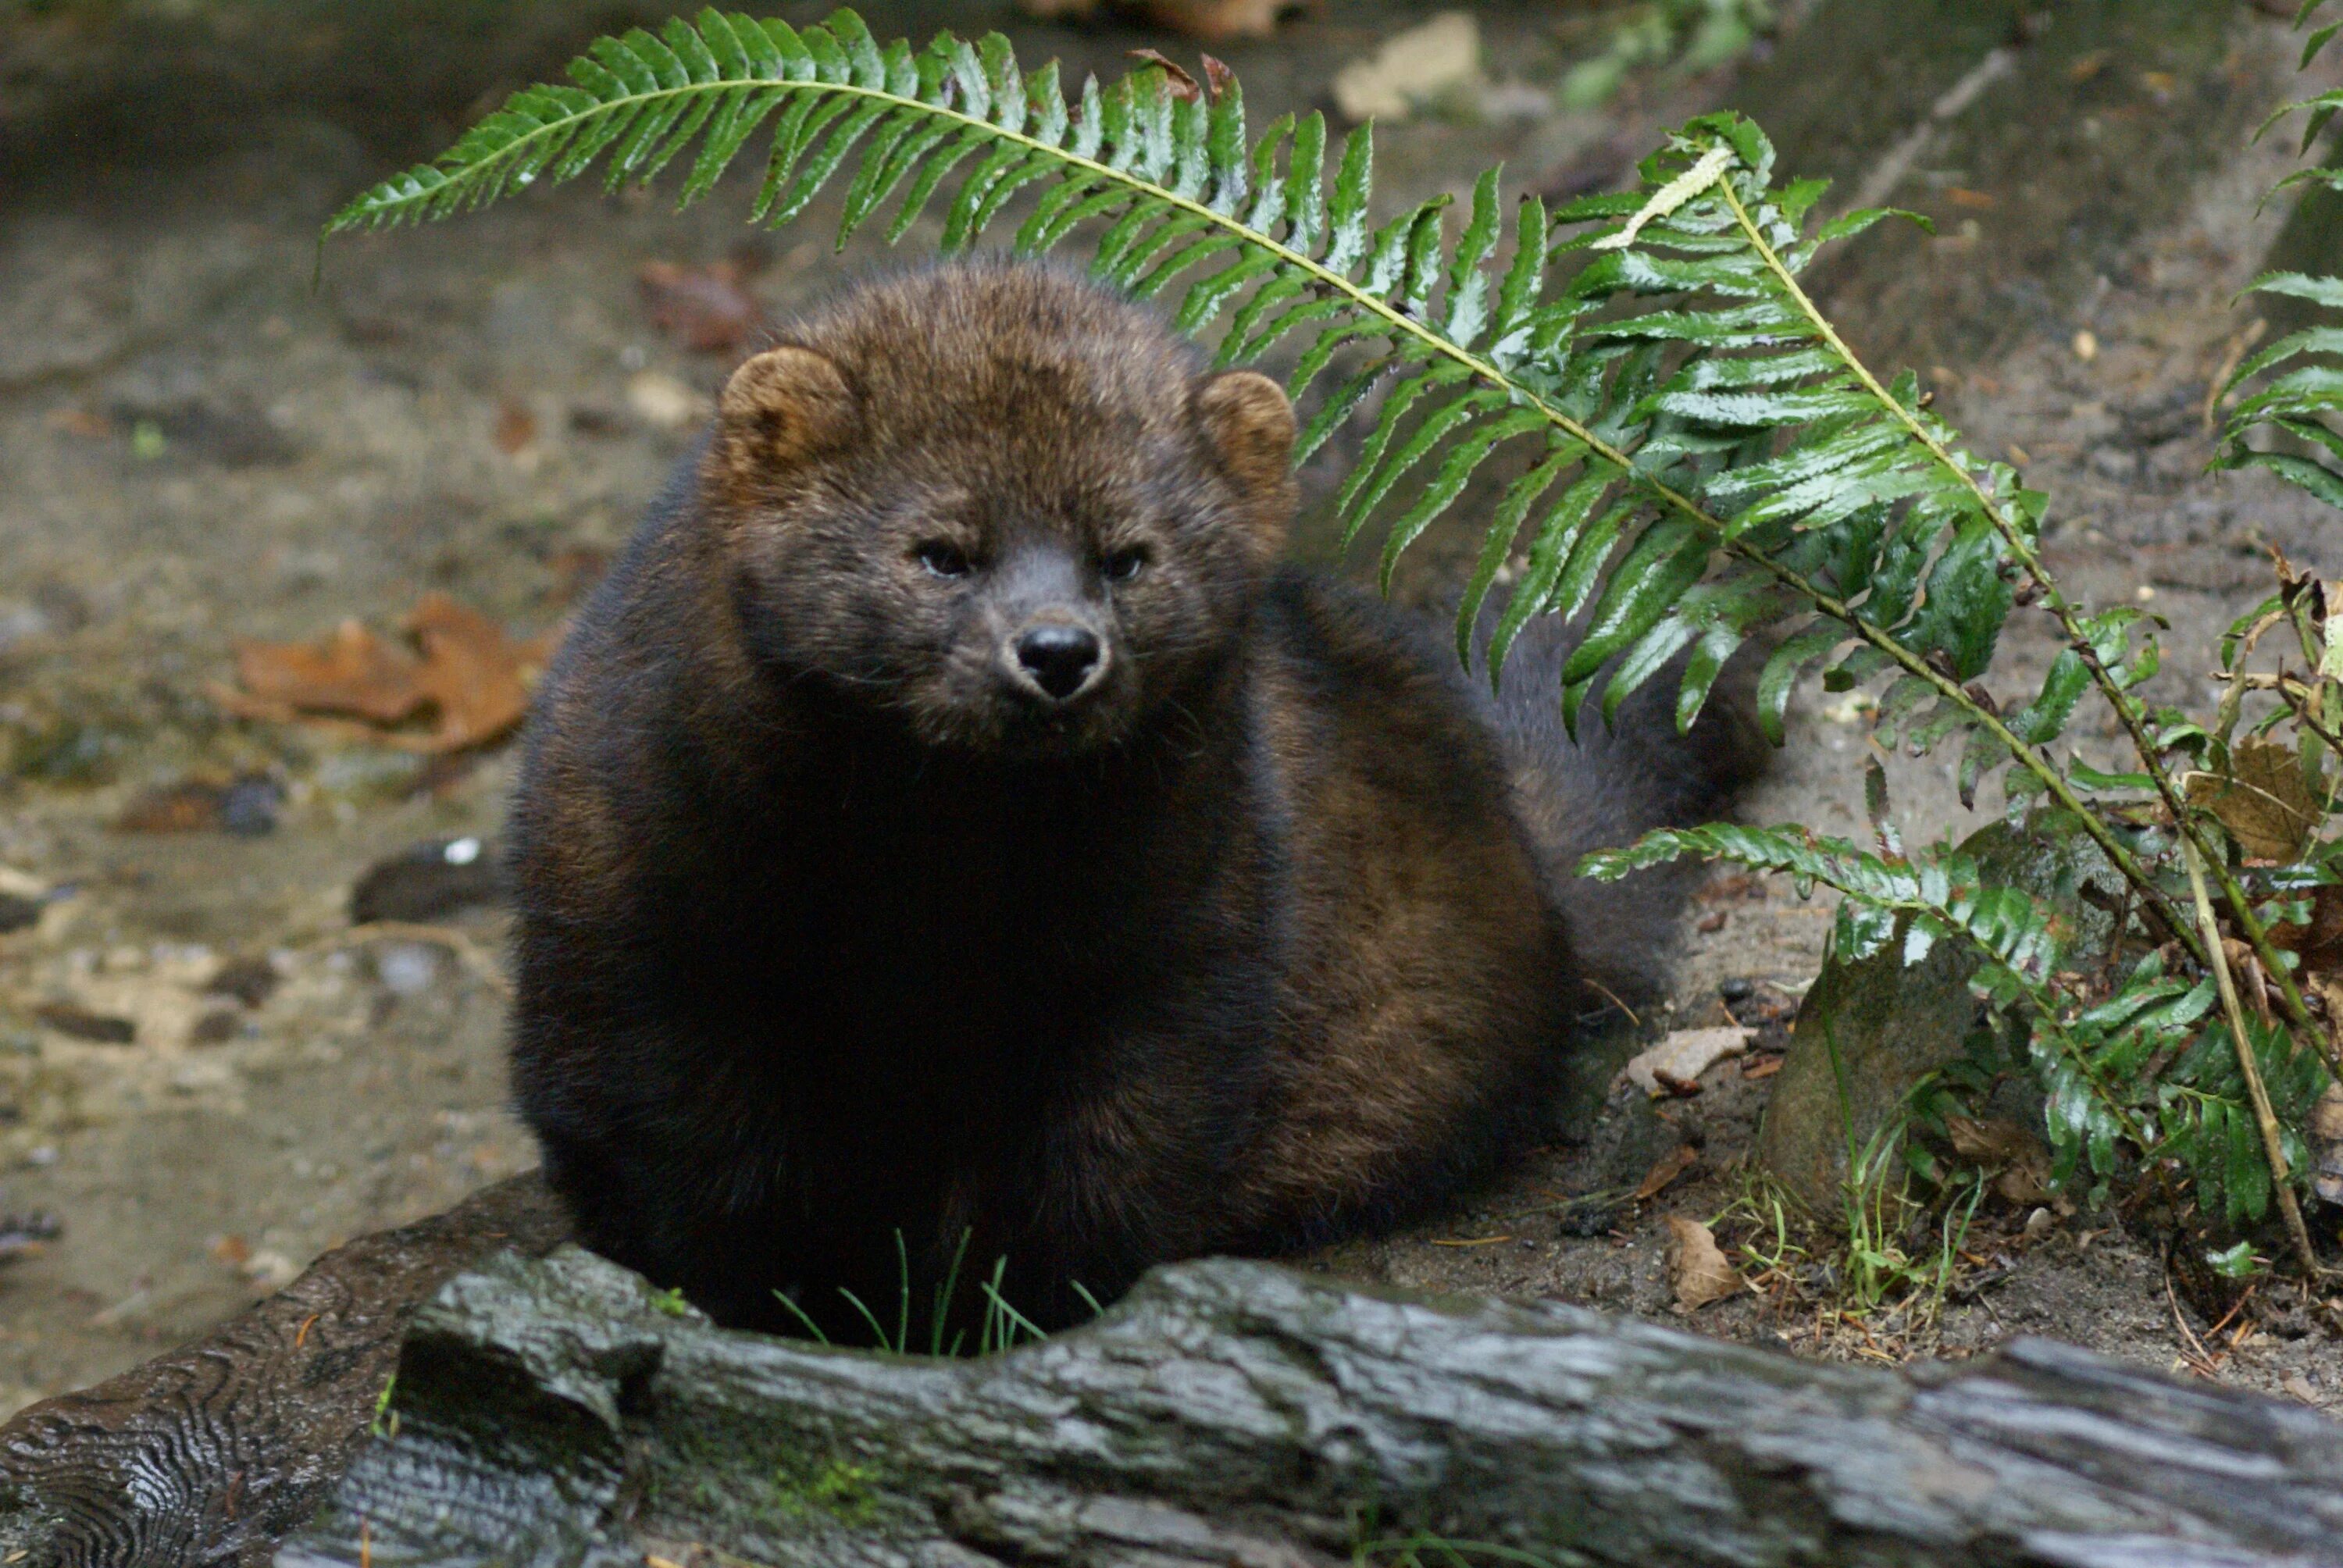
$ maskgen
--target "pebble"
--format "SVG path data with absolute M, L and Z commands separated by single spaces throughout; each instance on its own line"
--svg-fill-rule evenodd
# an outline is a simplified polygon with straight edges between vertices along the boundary
M 476 835 L 426 841 L 370 866 L 352 889 L 350 911 L 353 923 L 367 924 L 380 921 L 422 922 L 439 919 L 467 908 L 496 902 L 501 895 L 499 869 L 489 845 Z
M 399 997 L 415 996 L 430 989 L 437 980 L 441 957 L 437 949 L 428 944 L 402 942 L 387 944 L 375 950 L 374 964 L 377 977 L 387 990 Z

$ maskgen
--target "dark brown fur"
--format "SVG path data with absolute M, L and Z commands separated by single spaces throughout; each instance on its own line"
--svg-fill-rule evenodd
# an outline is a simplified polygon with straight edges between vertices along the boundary
M 777 1290 L 833 1326 L 850 1322 L 836 1288 L 893 1302 L 899 1231 L 922 1292 L 967 1237 L 971 1260 L 1009 1259 L 1009 1298 L 1047 1322 L 1072 1312 L 1068 1280 L 1110 1297 L 1151 1262 L 1213 1251 L 1279 1251 L 1394 1221 L 1480 1178 L 1537 1128 L 1549 1077 L 1587 1000 L 1564 921 L 1580 816 L 1621 832 L 1711 808 L 1746 769 L 1739 732 L 1709 748 L 1663 739 L 1573 752 L 1516 700 L 1493 709 L 1389 610 L 1275 562 L 1292 501 L 1290 408 L 1265 377 L 1201 375 L 1192 352 L 1144 313 L 1056 271 L 980 262 L 919 273 L 854 291 L 735 375 L 713 433 L 587 610 L 543 692 L 516 817 L 520 922 L 517 1091 L 590 1242 L 736 1324 L 786 1325 Z M 1631 985 L 1665 930 L 1664 900 L 1608 890 L 1601 918 L 1623 957 L 1605 983 Z M 1050 701 L 1026 653 L 1036 627 L 1098 646 L 1077 694 Z

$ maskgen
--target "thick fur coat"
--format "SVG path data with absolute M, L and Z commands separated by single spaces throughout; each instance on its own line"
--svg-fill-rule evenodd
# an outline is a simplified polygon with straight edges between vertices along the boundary
M 1722 712 L 1680 739 L 1653 704 L 1634 704 L 1618 737 L 1574 748 L 1552 716 L 1558 636 L 1532 638 L 1493 704 L 1400 616 L 1329 580 L 1281 565 L 1293 417 L 1276 384 L 1246 371 L 1213 376 L 1154 317 L 1061 271 L 969 262 L 862 286 L 734 375 L 712 431 L 586 608 L 540 694 L 514 827 L 519 918 L 516 1091 L 589 1243 L 739 1326 L 787 1327 L 781 1292 L 827 1326 L 851 1324 L 840 1291 L 893 1302 L 905 1257 L 921 1295 L 963 1251 L 972 1271 L 1007 1259 L 1006 1296 L 1045 1324 L 1076 1314 L 1071 1282 L 1108 1299 L 1153 1262 L 1211 1251 L 1279 1251 L 1398 1221 L 1478 1180 L 1539 1131 L 1549 1081 L 1594 991 L 1646 990 L 1671 921 L 1668 889 L 1576 884 L 1567 869 L 1581 850 L 1716 809 L 1754 765 L 1745 723 Z

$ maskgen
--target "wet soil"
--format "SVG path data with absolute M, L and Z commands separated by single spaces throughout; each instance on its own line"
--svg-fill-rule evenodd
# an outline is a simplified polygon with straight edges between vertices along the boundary
M 55 153 L 0 162 L 0 894 L 39 900 L 36 921 L 0 935 L 0 1210 L 55 1214 L 64 1233 L 0 1270 L 0 1410 L 96 1379 L 209 1326 L 340 1240 L 421 1216 L 534 1160 L 505 1103 L 501 916 L 479 907 L 394 929 L 354 927 L 349 895 L 367 867 L 422 841 L 496 837 L 510 778 L 508 749 L 439 763 L 314 729 L 231 720 L 210 698 L 237 639 L 311 638 L 352 617 L 387 631 L 423 593 L 442 590 L 521 632 L 554 625 L 687 443 L 729 361 L 679 347 L 649 323 L 635 279 L 644 262 L 735 260 L 775 315 L 883 258 L 870 244 L 832 256 L 821 213 L 775 236 L 743 230 L 739 187 L 679 216 L 665 198 L 548 191 L 434 230 L 336 243 L 311 287 L 317 224 L 351 190 L 423 151 L 477 95 L 540 64 L 509 54 L 470 74 L 448 65 L 428 112 L 402 117 L 327 95 L 216 102 L 206 135 L 167 136 L 116 108 L 104 137 L 0 119 Z M 2085 275 L 1944 307 L 1997 313 L 1990 332 L 1898 338 L 1887 327 L 1946 298 L 1848 266 L 1832 284 L 1882 337 L 1910 345 L 1953 420 L 2057 497 L 2048 558 L 2080 594 L 2147 603 L 2171 618 L 2165 694 L 2208 706 L 2201 671 L 2215 632 L 2262 590 L 2266 545 L 2314 562 L 2337 553 L 2331 519 L 2270 483 L 2206 478 L 2207 391 L 2251 319 L 2230 306 L 2279 226 L 2255 204 L 2286 154 L 2227 135 L 2182 176 L 2156 225 L 2077 224 Z M 1695 1328 L 1834 1355 L 1963 1354 L 2014 1332 L 2046 1332 L 2163 1367 L 2189 1357 L 2222 1377 L 2343 1408 L 2343 1349 L 2317 1307 L 2269 1284 L 2209 1342 L 2215 1312 L 2167 1290 L 2157 1248 L 2106 1218 L 1987 1211 L 1942 1320 L 1837 1317 L 1811 1270 L 1689 1316 Z M 1412 1285 L 1502 1290 L 1673 1318 L 1661 1251 L 1666 1214 L 1715 1220 L 1727 1245 L 1771 1249 L 1746 1217 L 1745 1155 L 1768 1081 L 1728 1062 L 1694 1097 L 1652 1107 L 1618 1095 L 1589 1141 L 1547 1151 L 1470 1212 L 1320 1261 Z M 1607 183 L 1660 126 L 1734 90 L 1718 80 L 1647 85 L 1605 115 L 1560 114 L 1513 93 L 1486 119 L 1423 118 L 1379 136 L 1386 202 L 1463 186 L 1489 161 L 1550 190 Z M 1828 912 L 1777 886 L 1733 886 L 1691 910 L 1669 1023 L 1720 1022 L 1720 988 L 1795 998 L 1818 966 Z M 1964 168 L 1951 134 L 1916 146 L 1887 196 L 1943 212 L 1948 236 L 1894 276 L 1982 269 L 2032 211 L 2026 183 L 2098 181 L 2086 143 L 2061 148 L 2073 166 Z M 1358 4 L 1293 22 L 1276 43 L 1229 49 L 1258 117 L 1324 98 L 1332 72 L 1424 6 Z M 1752 816 L 1849 832 L 1859 823 L 1860 706 L 1815 695 Z M 156 788 L 258 776 L 282 795 L 267 833 L 122 831 L 125 811 Z M 1495 5 L 1482 22 L 1504 82 L 1549 82 L 1590 36 L 1591 9 Z M 1943 763 L 1899 762 L 1893 788 L 1912 831 L 1966 830 Z M 2287 49 L 2280 28 L 2240 15 L 2217 67 L 2274 99 Z M 1026 27 L 1020 52 L 1105 69 L 1146 35 Z M 2019 620 L 1995 681 L 2013 692 L 2037 678 L 2056 647 L 2040 621 Z M 2127 88 L 2117 128 L 2150 112 L 2167 63 L 2094 48 Z M 1590 1207 L 1571 1199 L 1633 1185 L 1681 1141 L 1698 1161 L 1646 1203 Z M 1889 114 L 1855 147 L 1816 155 L 1859 180 L 1913 129 Z M 1434 602 L 1459 548 L 1425 549 L 1403 594 Z M 870 6 L 881 31 L 924 31 L 935 8 Z M 1007 23 L 1004 7 L 958 7 L 956 27 Z M 531 45 L 554 55 L 601 14 Z M 1311 470 L 1320 504 L 1340 452 Z

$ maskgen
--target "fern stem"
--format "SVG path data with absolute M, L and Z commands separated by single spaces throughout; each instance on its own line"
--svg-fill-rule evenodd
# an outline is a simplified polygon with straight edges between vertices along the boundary
M 2183 839 L 2182 849 L 2200 932 L 2212 954 L 2212 966 L 2240 1070 L 2246 1081 L 2278 1205 L 2305 1278 L 2315 1282 L 2323 1272 L 2309 1238 L 2293 1187 L 2292 1173 L 2283 1148 L 2283 1136 L 2256 1056 L 2207 888 L 2199 854 L 2192 839 Z
M 2144 767 L 2184 835 L 2195 839 L 2167 772 L 2121 688 L 2116 684 L 2077 622 L 2073 608 L 2030 546 L 1966 463 L 1958 462 L 1921 420 L 1882 386 L 1865 361 L 1855 354 L 1755 224 L 1729 176 L 1715 182 L 1750 246 L 1762 257 L 1780 286 L 1838 360 L 1851 368 L 1867 395 L 1887 412 L 1946 469 L 1956 475 L 1976 498 L 1980 510 L 2016 560 L 2044 589 L 2045 602 L 2130 735 Z M 1984 718 L 1994 733 L 2021 759 L 2066 809 L 2074 813 L 2118 867 L 2167 918 L 2167 924 L 2179 933 L 2188 930 L 2177 910 L 2136 859 L 2118 850 L 2112 837 L 2049 765 L 1961 691 L 1960 705 Z M 1936 684 L 1949 692 L 1958 692 L 1958 683 L 1940 678 Z
M 1855 635 L 1896 661 L 1906 672 L 1930 684 L 1945 700 L 1954 703 L 2011 750 L 2013 757 L 2037 779 L 2058 803 L 2074 817 L 2117 869 L 2159 911 L 2170 909 L 2169 900 L 2138 859 L 2082 801 L 2062 773 L 2006 726 L 1998 716 L 1976 702 L 1957 681 L 1945 675 L 1885 631 L 1863 620 L 1853 608 L 1755 550 L 1735 549 L 1735 553 L 1772 572 L 1778 579 L 1808 598 L 1821 612 L 1848 627 Z M 2166 922 L 2201 964 L 2207 958 L 2176 909 Z
M 1865 392 L 1905 427 L 1943 467 L 1959 476 L 2013 557 L 2043 589 L 2044 602 L 2117 718 L 2187 848 L 2210 867 L 2240 931 L 2278 988 L 2289 1022 L 2326 1055 L 2328 1043 L 2252 907 L 2252 900 L 2213 852 L 2194 816 L 2185 806 L 2141 719 L 2142 709 L 2116 681 L 2078 620 L 2076 610 L 2029 543 L 1966 464 L 1957 461 L 1916 414 L 1889 394 L 1838 333 L 1762 234 L 1728 177 L 1715 183 L 1749 244 L 1764 259 L 1781 286 L 1837 357 L 1851 367 Z M 2188 927 L 2141 867 L 2115 856 L 2109 836 L 2098 831 L 2096 819 L 2049 769 L 2035 765 L 2030 751 L 2018 753 L 2061 803 L 2079 817 L 2118 866 L 2167 917 L 2167 924 L 2184 936 Z M 2194 954 L 2201 964 L 2214 960 L 2218 947 Z M 2006 742 L 2014 739 L 1996 724 L 1996 731 Z

